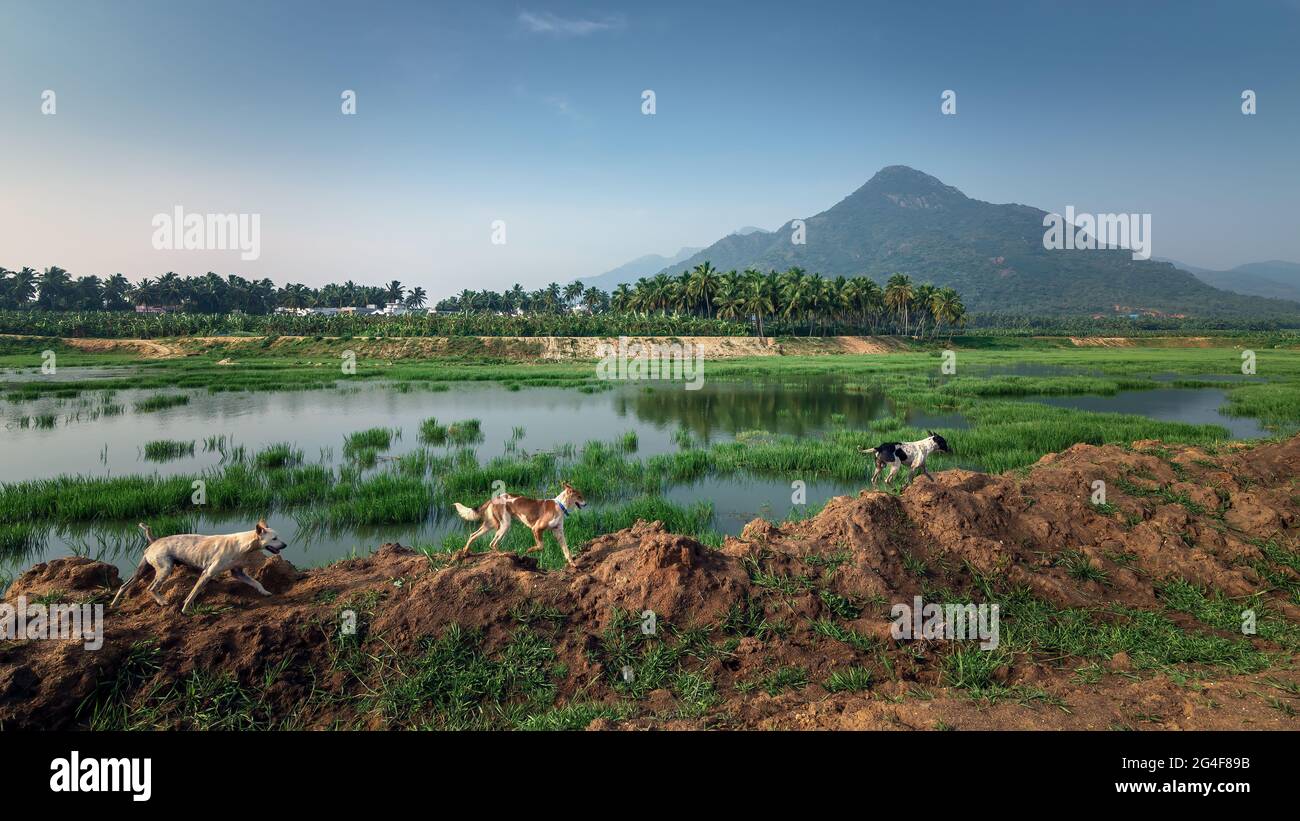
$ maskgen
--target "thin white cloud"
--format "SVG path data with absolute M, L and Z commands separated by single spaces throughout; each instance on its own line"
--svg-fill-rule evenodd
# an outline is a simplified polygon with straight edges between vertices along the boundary
M 620 18 L 615 17 L 600 19 L 575 19 L 563 18 L 549 12 L 540 12 L 521 11 L 516 19 L 522 28 L 530 33 L 545 34 L 560 37 L 580 37 L 623 28 L 625 22 Z

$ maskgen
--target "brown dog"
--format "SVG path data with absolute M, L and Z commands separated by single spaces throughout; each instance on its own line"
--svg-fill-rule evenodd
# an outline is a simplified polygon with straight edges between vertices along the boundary
M 514 520 L 518 519 L 531 530 L 536 544 L 527 553 L 540 552 L 543 548 L 543 534 L 549 530 L 554 534 L 568 563 L 573 563 L 564 532 L 564 520 L 570 509 L 579 509 L 587 505 L 581 493 L 566 482 L 560 494 L 553 499 L 541 500 L 505 494 L 491 498 L 476 509 L 455 502 L 457 513 L 465 520 L 482 522 L 479 528 L 471 535 L 462 549 L 453 556 L 457 560 L 469 554 L 472 543 L 489 530 L 495 528 L 496 532 L 491 541 L 490 548 L 495 551 Z

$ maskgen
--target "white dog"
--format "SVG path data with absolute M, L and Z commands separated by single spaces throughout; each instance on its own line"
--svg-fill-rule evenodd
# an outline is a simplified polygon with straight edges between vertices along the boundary
M 227 570 L 238 580 L 252 587 L 265 596 L 272 595 L 245 570 L 258 564 L 262 548 L 278 555 L 287 545 L 263 521 L 259 521 L 254 530 L 224 535 L 177 534 L 155 540 L 146 524 L 139 525 L 149 542 L 137 569 L 117 593 L 109 607 L 114 606 L 132 584 L 141 578 L 146 568 L 152 566 L 156 576 L 147 589 L 160 606 L 167 604 L 158 591 L 177 563 L 200 570 L 200 577 L 182 605 L 182 613 L 187 612 L 206 584 L 214 577 Z
M 946 453 L 952 453 L 944 437 L 927 430 L 928 435 L 925 439 L 905 443 L 895 442 L 883 443 L 874 448 L 858 450 L 874 458 L 875 468 L 871 478 L 873 488 L 883 468 L 889 464 L 890 469 L 885 479 L 886 486 L 891 482 L 901 466 L 906 464 L 909 470 L 907 481 L 919 470 L 924 475 L 933 479 L 926 467 L 926 460 L 929 454 L 935 451 Z

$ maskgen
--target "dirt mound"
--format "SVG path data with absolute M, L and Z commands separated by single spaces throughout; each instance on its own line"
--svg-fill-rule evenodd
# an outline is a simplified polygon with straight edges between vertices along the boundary
M 177 610 L 196 575 L 178 571 L 163 591 L 170 605 L 160 609 L 139 587 L 105 618 L 103 647 L 88 651 L 80 640 L 0 640 L 0 723 L 7 728 L 128 727 L 588 727 L 917 728 L 1300 727 L 1300 673 L 1291 668 L 1300 642 L 1300 504 L 1294 488 L 1300 438 L 1215 453 L 1142 441 L 1129 447 L 1079 445 L 1044 458 L 1023 476 L 945 471 L 896 495 L 872 491 L 834 499 L 814 518 L 779 524 L 756 520 L 716 550 L 647 522 L 588 542 L 571 568 L 544 573 L 530 557 L 481 553 L 457 563 L 385 544 L 372 555 L 302 572 L 281 558 L 268 558 L 255 575 L 275 595 L 266 599 L 231 578 L 213 581 L 190 617 Z M 919 598 L 928 603 L 999 604 L 1003 618 L 996 648 L 942 636 L 894 638 L 893 608 Z M 121 580 L 113 566 L 70 557 L 38 565 L 13 582 L 6 602 L 107 602 Z M 1239 629 L 1246 610 L 1251 614 L 1253 633 Z
M 88 353 L 101 353 L 124 352 L 134 353 L 145 359 L 170 358 L 183 355 L 177 346 L 144 339 L 105 339 L 73 337 L 59 340 L 69 346 Z M 7 338 L 29 340 L 40 340 L 49 338 L 32 335 L 6 334 L 1 336 Z

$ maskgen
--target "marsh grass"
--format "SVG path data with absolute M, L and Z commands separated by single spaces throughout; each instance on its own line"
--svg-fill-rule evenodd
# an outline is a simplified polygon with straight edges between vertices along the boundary
M 169 408 L 188 404 L 190 400 L 189 396 L 184 394 L 156 394 L 135 403 L 135 411 L 143 413 L 156 412 Z
M 148 461 L 160 462 L 192 457 L 195 451 L 195 441 L 184 442 L 175 440 L 157 440 L 148 442 L 144 446 L 144 458 Z

